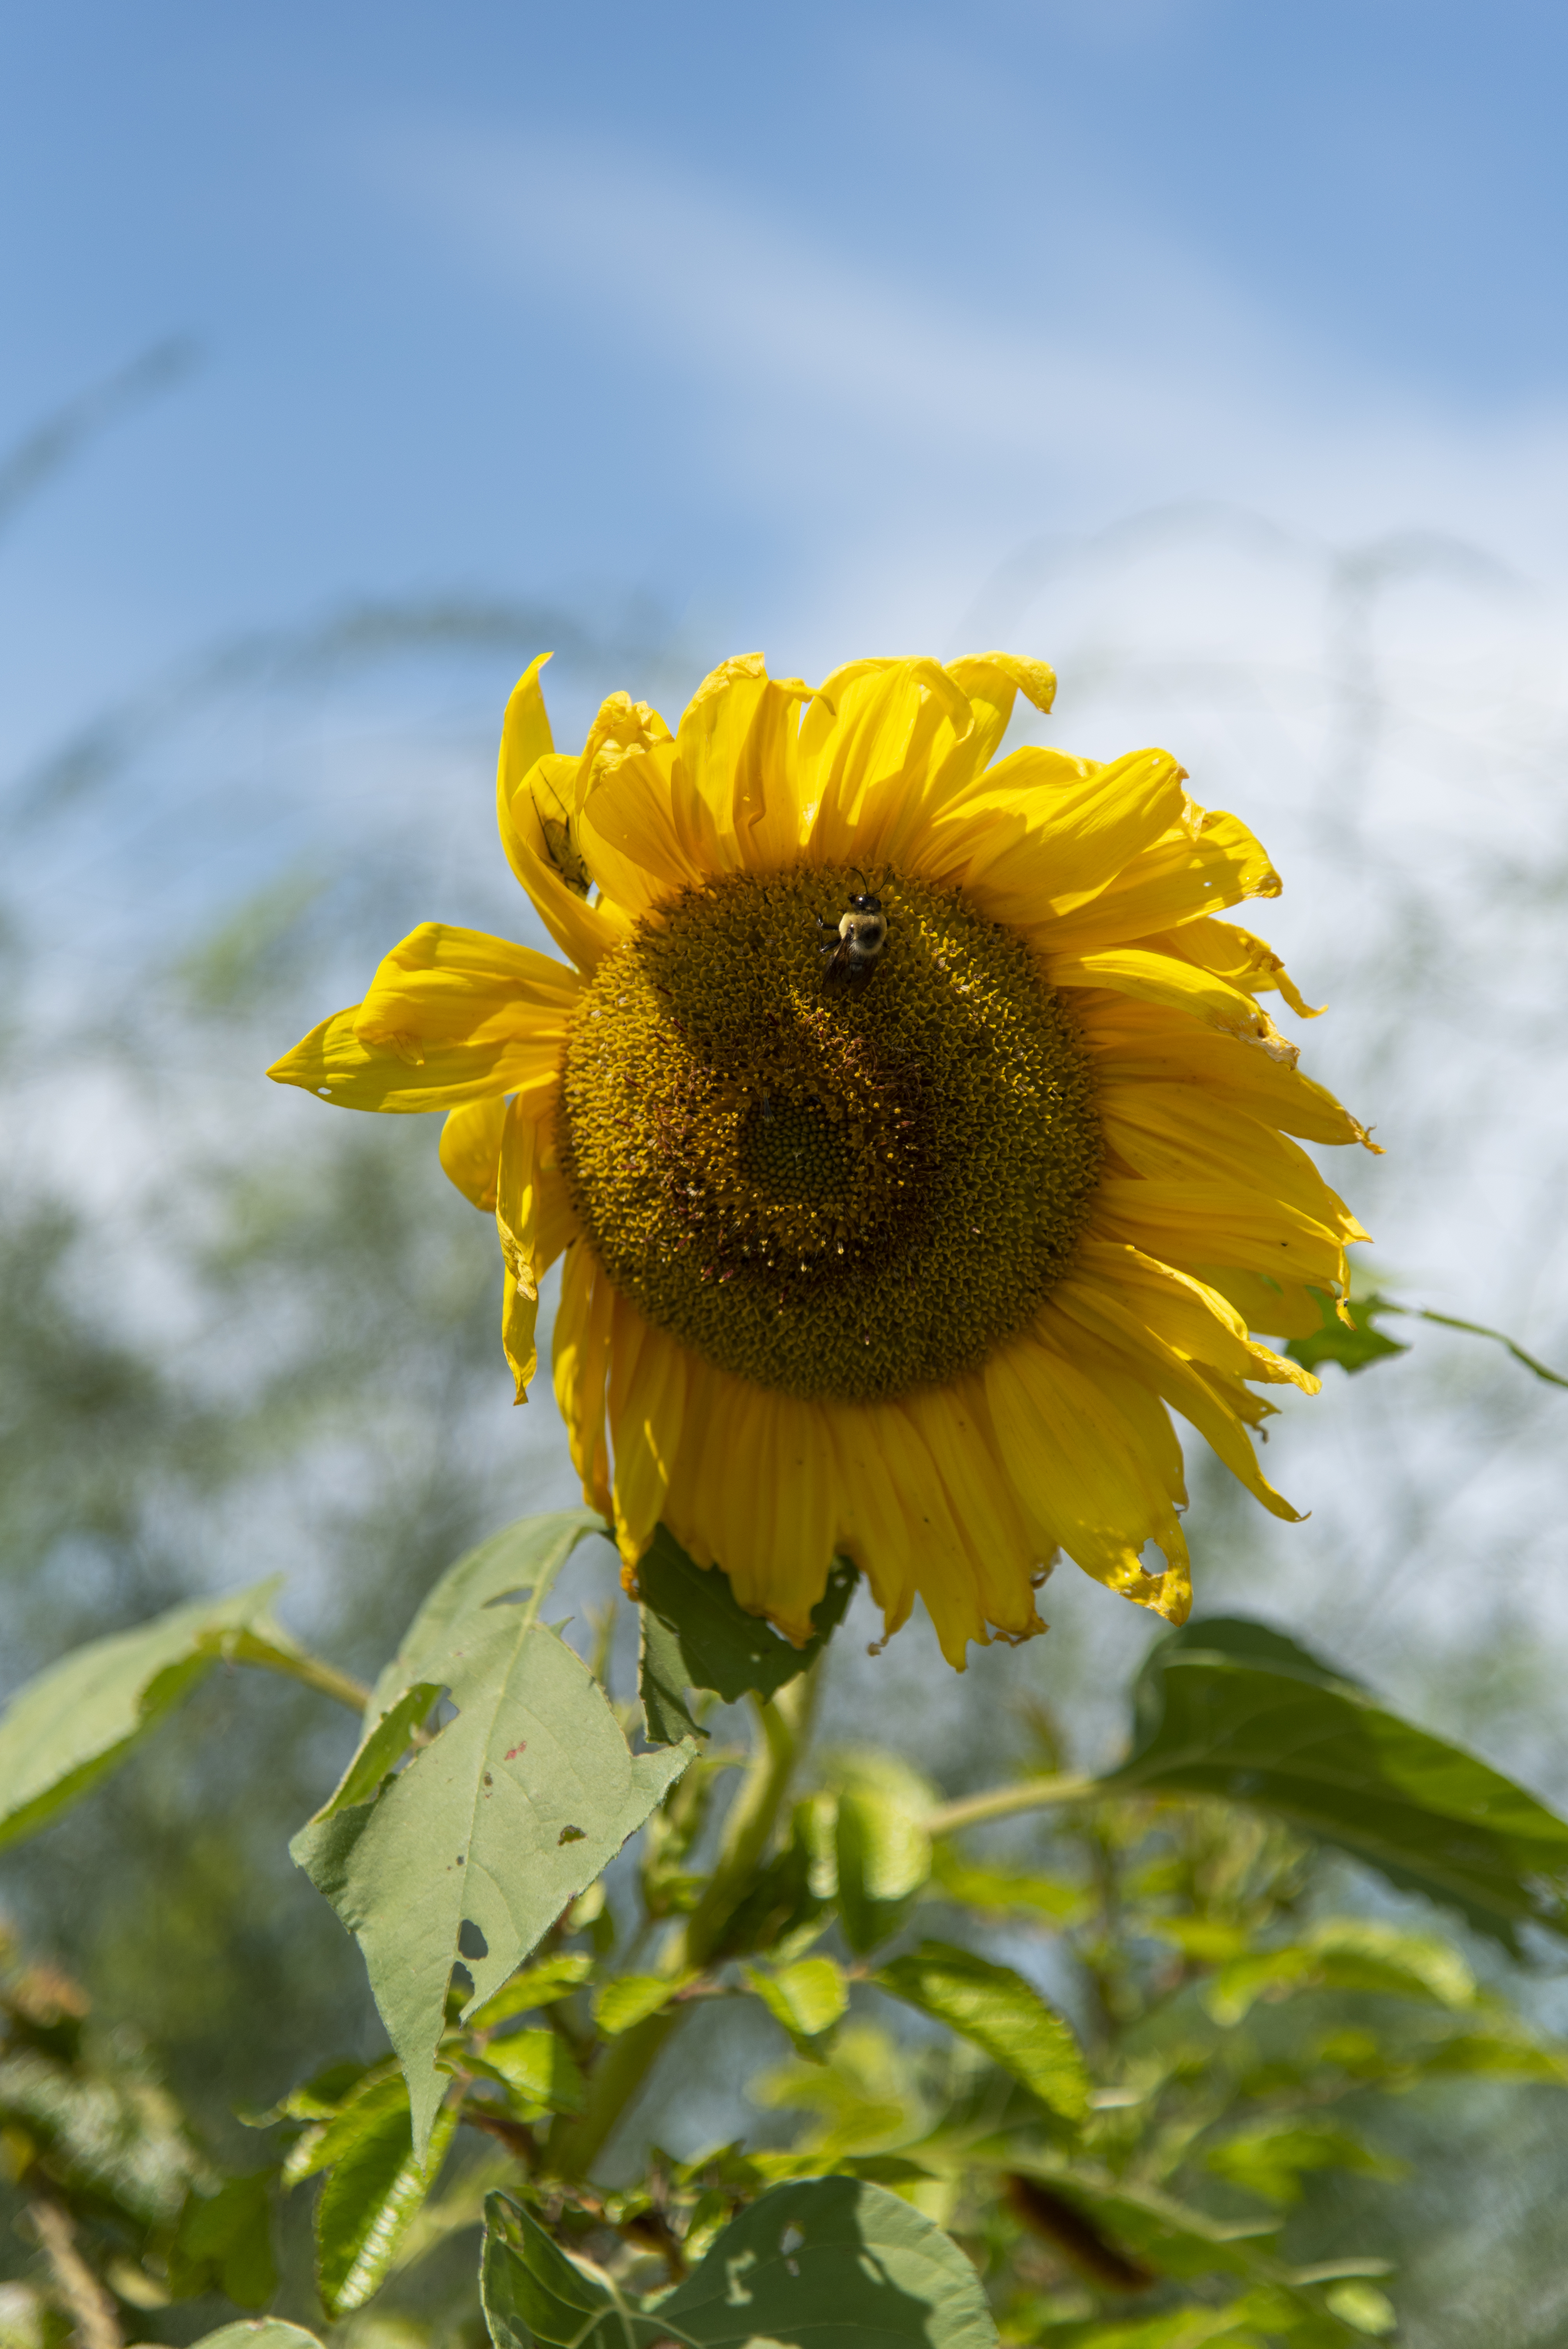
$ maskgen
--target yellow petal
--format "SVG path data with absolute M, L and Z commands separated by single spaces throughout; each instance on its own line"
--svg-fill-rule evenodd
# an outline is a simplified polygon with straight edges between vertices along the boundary
M 1176 823 L 1127 863 L 1097 895 L 1057 917 L 1037 939 L 1043 949 L 1079 955 L 1130 943 L 1251 896 L 1277 896 L 1283 885 L 1259 842 L 1233 815 L 1222 812 L 1202 812 L 1194 830 L 1191 820 Z
M 1226 1392 L 1225 1373 L 1205 1369 L 1183 1356 L 1120 1300 L 1085 1283 L 1061 1282 L 1043 1309 L 1039 1326 L 1070 1351 L 1076 1341 L 1070 1325 L 1078 1324 L 1122 1359 L 1134 1379 L 1152 1387 L 1165 1402 L 1191 1422 L 1233 1474 L 1273 1515 L 1295 1522 L 1300 1515 L 1264 1478 L 1238 1414 L 1238 1403 L 1256 1408 L 1256 1398 Z
M 1136 1313 L 1141 1322 L 1181 1355 L 1236 1378 L 1297 1385 L 1309 1393 L 1317 1391 L 1319 1381 L 1298 1364 L 1277 1356 L 1251 1339 L 1244 1319 L 1222 1291 L 1192 1275 L 1161 1262 L 1128 1245 L 1088 1238 L 1079 1243 L 1071 1271 L 1059 1288 L 1081 1286 L 1087 1294 L 1113 1300 Z
M 699 823 L 686 800 L 694 796 L 709 816 L 722 869 L 771 870 L 796 861 L 800 849 L 802 802 L 799 773 L 799 705 L 812 698 L 802 679 L 770 680 L 760 653 L 728 660 L 704 680 L 683 715 L 676 738 L 678 756 L 672 786 L 678 826 L 691 851 L 699 840 Z
M 1311 1141 L 1339 1144 L 1358 1142 L 1380 1155 L 1380 1148 L 1333 1095 L 1295 1068 L 1246 1042 L 1202 1027 L 1167 1007 L 1107 995 L 1077 998 L 1074 1009 L 1102 1080 L 1188 1082 L 1233 1102 L 1259 1120 Z
M 576 1470 L 582 1482 L 585 1502 L 607 1518 L 613 1516 L 605 1404 L 615 1295 L 585 1238 L 579 1238 L 567 1249 L 554 1330 L 552 1358 L 554 1390 Z
M 1343 1247 L 1337 1236 L 1283 1201 L 1273 1201 L 1240 1185 L 1215 1181 L 1186 1183 L 1107 1175 L 1096 1192 L 1089 1229 L 1093 1236 L 1129 1243 L 1147 1254 L 1187 1270 L 1223 1262 L 1284 1280 L 1299 1281 L 1340 1292 L 1347 1279 Z
M 1141 946 L 1112 948 L 1072 959 L 1052 953 L 1046 962 L 1050 983 L 1059 988 L 1107 989 L 1193 1017 L 1221 1033 L 1253 1041 L 1286 1064 L 1294 1067 L 1298 1049 L 1287 1041 L 1249 996 L 1214 974 L 1174 955 L 1150 951 Z
M 953 678 L 934 660 L 859 661 L 831 674 L 804 714 L 799 737 L 799 783 L 813 861 L 853 863 L 868 870 L 878 862 L 894 861 L 924 832 L 929 799 L 950 753 L 975 735 L 975 717 L 969 701 Z
M 623 1299 L 618 1299 L 612 1345 L 609 1383 L 609 1415 L 614 1466 L 613 1488 L 616 1537 L 624 1568 L 632 1576 L 664 1513 L 679 1451 L 686 1402 L 687 1358 L 685 1350 L 654 1329 Z
M 1230 1302 L 1249 1330 L 1288 1340 L 1315 1334 L 1321 1328 L 1320 1291 L 1233 1268 L 1205 1266 L 1195 1268 L 1196 1276 Z
M 985 1393 L 1016 1493 L 1035 1541 L 1046 1555 L 1059 1546 L 1088 1573 L 1140 1603 L 1165 1612 L 1176 1600 L 1163 1587 L 1169 1578 L 1146 1573 L 1140 1554 L 1150 1541 L 1158 1544 L 1170 1566 L 1185 1563 L 1185 1545 L 1157 1464 L 1150 1460 L 1126 1419 L 1093 1379 L 1055 1347 L 1031 1336 L 997 1350 L 985 1367 Z
M 1279 957 L 1261 938 L 1237 926 L 1204 918 L 1164 934 L 1151 935 L 1140 942 L 1145 949 L 1184 958 L 1226 980 L 1231 987 L 1251 994 L 1278 990 L 1299 1017 L 1316 1018 L 1324 1008 L 1306 1005 Z
M 1184 771 L 1167 752 L 1146 750 L 1100 768 L 1046 748 L 1021 748 L 988 771 L 933 819 L 920 852 L 923 875 L 962 885 L 993 918 L 1027 929 L 1097 894 L 1138 853 L 1179 822 L 1186 806 Z
M 687 793 L 677 820 L 675 777 L 676 752 L 674 740 L 650 733 L 630 743 L 608 742 L 596 752 L 581 802 L 579 832 L 586 858 L 605 895 L 630 921 L 647 915 L 683 887 L 698 888 L 719 864 L 717 832 L 706 810 Z
M 591 906 L 569 884 L 551 850 L 531 785 L 538 771 L 555 787 L 563 768 L 574 781 L 578 761 L 555 759 L 539 676 L 547 654 L 532 664 L 509 698 L 503 727 L 498 770 L 498 822 L 504 850 L 513 872 L 529 895 L 552 936 L 581 971 L 591 972 L 624 932 L 624 922 L 610 905 Z
M 439 1146 L 440 1164 L 450 1180 L 478 1209 L 493 1213 L 497 1201 L 498 1167 L 508 1102 L 504 1095 L 499 1094 L 449 1111 L 444 1123 Z
M 1145 1177 L 1182 1181 L 1210 1178 L 1247 1185 L 1286 1202 L 1347 1244 L 1368 1240 L 1369 1235 L 1329 1186 L 1306 1154 L 1269 1124 L 1224 1100 L 1188 1084 L 1107 1082 L 1099 1090 L 1099 1110 L 1107 1140 L 1123 1164 Z
M 520 1100 L 509 1103 L 502 1124 L 497 1181 L 496 1219 L 503 1260 L 503 1349 L 514 1377 L 517 1402 L 523 1402 L 538 1364 L 535 1337 L 539 1281 L 548 1262 L 541 1243 L 539 1139 L 535 1123 Z
M 1033 1575 L 1047 1560 L 1028 1537 L 993 1434 L 982 1381 L 977 1378 L 957 1380 L 940 1390 L 914 1390 L 900 1406 L 940 1477 L 970 1556 L 975 1593 L 984 1621 L 1012 1641 L 1021 1640 L 1046 1630 L 1035 1606 Z
M 981 656 L 964 657 L 946 664 L 947 672 L 968 700 L 973 715 L 971 731 L 966 742 L 970 777 L 980 773 L 993 758 L 1006 734 L 1018 691 L 1042 713 L 1051 710 L 1057 683 L 1054 673 L 1044 662 L 994 651 Z

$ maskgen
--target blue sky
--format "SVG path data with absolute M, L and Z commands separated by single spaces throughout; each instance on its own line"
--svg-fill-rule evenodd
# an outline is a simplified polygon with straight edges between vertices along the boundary
M 1224 0 L 755 7 L 271 3 L 267 7 L 58 3 L 5 11 L 0 186 L 0 430 L 7 437 L 164 334 L 192 336 L 202 358 L 185 382 L 103 438 L 9 533 L 0 589 L 12 759 L 195 643 L 326 609 L 343 595 L 492 589 L 598 612 L 647 595 L 708 655 L 761 643 L 786 667 L 864 649 L 947 648 L 997 564 L 1032 540 L 1098 530 L 1165 500 L 1222 498 L 1333 533 L 1418 522 L 1476 533 L 1549 569 L 1568 504 L 1568 311 L 1563 285 L 1568 17 L 1551 5 L 1354 0 L 1296 7 Z

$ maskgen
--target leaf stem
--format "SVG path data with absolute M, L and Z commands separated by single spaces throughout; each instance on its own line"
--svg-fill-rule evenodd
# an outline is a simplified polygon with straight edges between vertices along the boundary
M 372 1693 L 369 1686 L 337 1668 L 279 1639 L 274 1640 L 244 1630 L 224 1644 L 224 1655 L 229 1661 L 279 1673 L 326 1695 L 356 1713 L 363 1714 Z
M 1059 1774 L 1018 1783 L 954 1801 L 926 1815 L 925 1831 L 934 1837 L 947 1836 L 988 1820 L 1084 1799 L 1099 1791 L 1097 1780 L 1081 1775 Z

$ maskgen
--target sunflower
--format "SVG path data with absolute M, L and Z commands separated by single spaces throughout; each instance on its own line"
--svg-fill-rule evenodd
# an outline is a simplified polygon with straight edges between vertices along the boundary
M 816 688 L 769 678 L 759 655 L 729 660 L 702 684 L 674 733 L 648 705 L 613 695 L 577 758 L 554 751 L 535 662 L 510 698 L 500 760 L 499 823 L 508 859 L 565 961 L 471 930 L 425 924 L 383 961 L 363 1002 L 324 1022 L 269 1073 L 350 1108 L 447 1113 L 440 1159 L 457 1186 L 497 1219 L 504 1267 L 503 1340 L 521 1401 L 533 1374 L 539 1280 L 563 1256 L 554 1384 L 586 1498 L 614 1520 L 628 1587 L 661 1519 L 696 1561 L 725 1570 L 741 1604 L 802 1642 L 835 1554 L 857 1562 L 893 1631 L 922 1596 L 948 1660 L 962 1668 L 968 1642 L 1042 1630 L 1034 1595 L 1057 1555 L 1175 1622 L 1190 1605 L 1181 1453 L 1168 1412 L 1182 1415 L 1267 1510 L 1296 1516 L 1260 1472 L 1251 1435 L 1274 1408 L 1253 1387 L 1318 1382 L 1250 1334 L 1300 1335 L 1319 1327 L 1318 1297 L 1344 1298 L 1346 1244 L 1367 1237 L 1295 1141 L 1376 1145 L 1330 1094 L 1306 1077 L 1258 999 L 1272 991 L 1313 1017 L 1269 947 L 1215 911 L 1281 886 L 1261 846 L 1234 816 L 1197 809 L 1173 757 L 1146 750 L 1103 765 L 1032 746 L 992 764 L 1019 692 L 1048 709 L 1055 679 L 1040 663 L 997 654 L 966 660 L 858 660 Z

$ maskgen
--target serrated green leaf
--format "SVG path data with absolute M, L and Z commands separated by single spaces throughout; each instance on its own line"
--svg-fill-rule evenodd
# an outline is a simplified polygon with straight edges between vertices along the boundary
M 662 1739 L 666 1729 L 689 1719 L 680 1694 L 686 1686 L 708 1690 L 730 1703 L 749 1693 L 768 1698 L 811 1665 L 845 1613 L 856 1582 L 855 1568 L 841 1558 L 832 1567 L 824 1596 L 812 1611 L 813 1638 L 796 1650 L 761 1618 L 747 1613 L 737 1601 L 727 1576 L 720 1569 L 698 1568 L 662 1524 L 637 1568 L 638 1592 L 645 1615 L 651 1613 L 657 1629 L 645 1634 L 643 1699 L 649 1739 Z
M 0 1717 L 0 1847 L 24 1838 L 55 1817 L 127 1756 L 136 1744 L 250 1630 L 254 1647 L 290 1654 L 293 1643 L 273 1625 L 256 1631 L 281 1578 L 275 1578 L 237 1594 L 183 1604 L 137 1628 L 78 1647 L 18 1690 Z
M 867 1785 L 841 1793 L 838 1805 L 835 1839 L 840 1920 L 847 1940 L 857 1954 L 863 1954 L 892 1937 L 906 1920 L 931 1872 L 931 1843 L 922 1817 L 889 1794 Z
M 711 1733 L 698 1723 L 686 1701 L 685 1690 L 692 1683 L 679 1636 L 671 1624 L 661 1619 L 650 1604 L 643 1604 L 639 1610 L 639 1692 L 644 1713 L 645 1734 L 650 1743 L 672 1744 L 686 1737 L 707 1739 Z
M 279 2281 L 273 2250 L 268 2172 L 228 2179 L 211 2195 L 191 2191 L 181 2214 L 168 2256 L 169 2285 L 174 2299 L 192 2298 L 219 2291 L 241 2307 L 261 2308 L 272 2298 Z
M 1090 2082 L 1083 2056 L 1070 2028 L 1016 1971 L 951 1945 L 927 1940 L 918 1950 L 886 1963 L 872 1978 L 878 1986 L 968 2038 L 1069 2124 L 1081 2121 L 1089 2110 Z
M 1219 1618 L 1191 1624 L 1156 1645 L 1140 1675 L 1135 1709 L 1137 1744 L 1127 1762 L 1097 1783 L 1106 1793 L 1163 1792 L 1216 1795 L 1267 1810 L 1377 1868 L 1398 1886 L 1457 1907 L 1473 1924 L 1518 1954 L 1518 1926 L 1531 1920 L 1568 1935 L 1568 1823 L 1480 1759 L 1384 1710 L 1341 1674 L 1264 1627 Z
M 469 2017 L 469 2027 L 477 2032 L 490 2031 L 517 2015 L 564 2000 L 581 1987 L 593 1973 L 593 1960 L 584 1953 L 562 1953 L 519 1971 Z
M 606 1982 L 596 1992 L 592 2002 L 593 2017 L 603 2036 L 618 2036 L 659 2011 L 676 1992 L 696 1978 L 693 1971 L 676 1977 L 661 1975 L 626 1975 Z
M 1314 1291 L 1321 1319 L 1318 1330 L 1290 1340 L 1284 1350 L 1289 1357 L 1314 1372 L 1324 1361 L 1333 1361 L 1353 1375 L 1378 1360 L 1398 1356 L 1409 1350 L 1408 1347 L 1391 1339 L 1375 1327 L 1377 1317 L 1388 1312 L 1400 1313 L 1407 1309 L 1377 1294 L 1357 1297 L 1346 1305 L 1349 1321 L 1342 1319 L 1336 1301 L 1323 1291 Z
M 536 1617 L 543 1595 L 577 1541 L 600 1525 L 588 1512 L 564 1512 L 512 1528 L 465 1559 L 431 1593 L 366 1712 L 370 1740 L 412 1685 L 445 1686 L 458 1712 L 367 1804 L 320 1816 L 295 1837 L 291 1851 L 360 1943 L 377 2006 L 409 2082 L 416 2149 L 421 2153 L 443 2089 L 435 2061 L 464 1920 L 483 1935 L 486 1955 L 464 1960 L 473 1985 L 465 2021 L 491 1999 L 574 1897 L 585 1891 L 695 1756 L 689 1745 L 633 1758 L 603 1692 L 583 1661 Z M 527 1604 L 502 1603 L 526 1586 Z
M 942 2231 L 899 2198 L 863 2179 L 835 2177 L 776 2185 L 721 2231 L 693 2274 L 648 2309 L 566 2258 L 526 2211 L 499 2194 L 488 2198 L 481 2287 L 487 2323 L 497 2349 L 652 2349 L 662 2341 L 688 2349 L 741 2349 L 770 2343 L 787 2349 L 863 2349 L 872 2341 L 894 2349 L 995 2349 L 997 2333 L 974 2267 Z
M 559 2033 L 545 2028 L 531 2028 L 489 2043 L 484 2060 L 520 2100 L 542 2111 L 573 2114 L 582 2111 L 586 2091 L 583 2075 Z
M 362 2306 L 382 2283 L 400 2243 L 436 2180 L 457 2122 L 456 2106 L 443 2106 L 435 2116 L 423 2163 L 416 2154 L 408 2097 L 401 2078 L 381 2084 L 356 2110 L 359 2126 L 349 2133 L 339 2121 L 329 2125 L 328 2136 L 340 2131 L 345 2140 L 335 2155 L 315 2207 L 316 2281 L 324 2307 L 334 2319 Z
M 848 2008 L 848 1990 L 841 1969 L 830 1958 L 819 1956 L 803 1959 L 770 1973 L 748 1967 L 743 1971 L 748 1986 L 792 2036 L 813 2039 L 837 2023 Z

